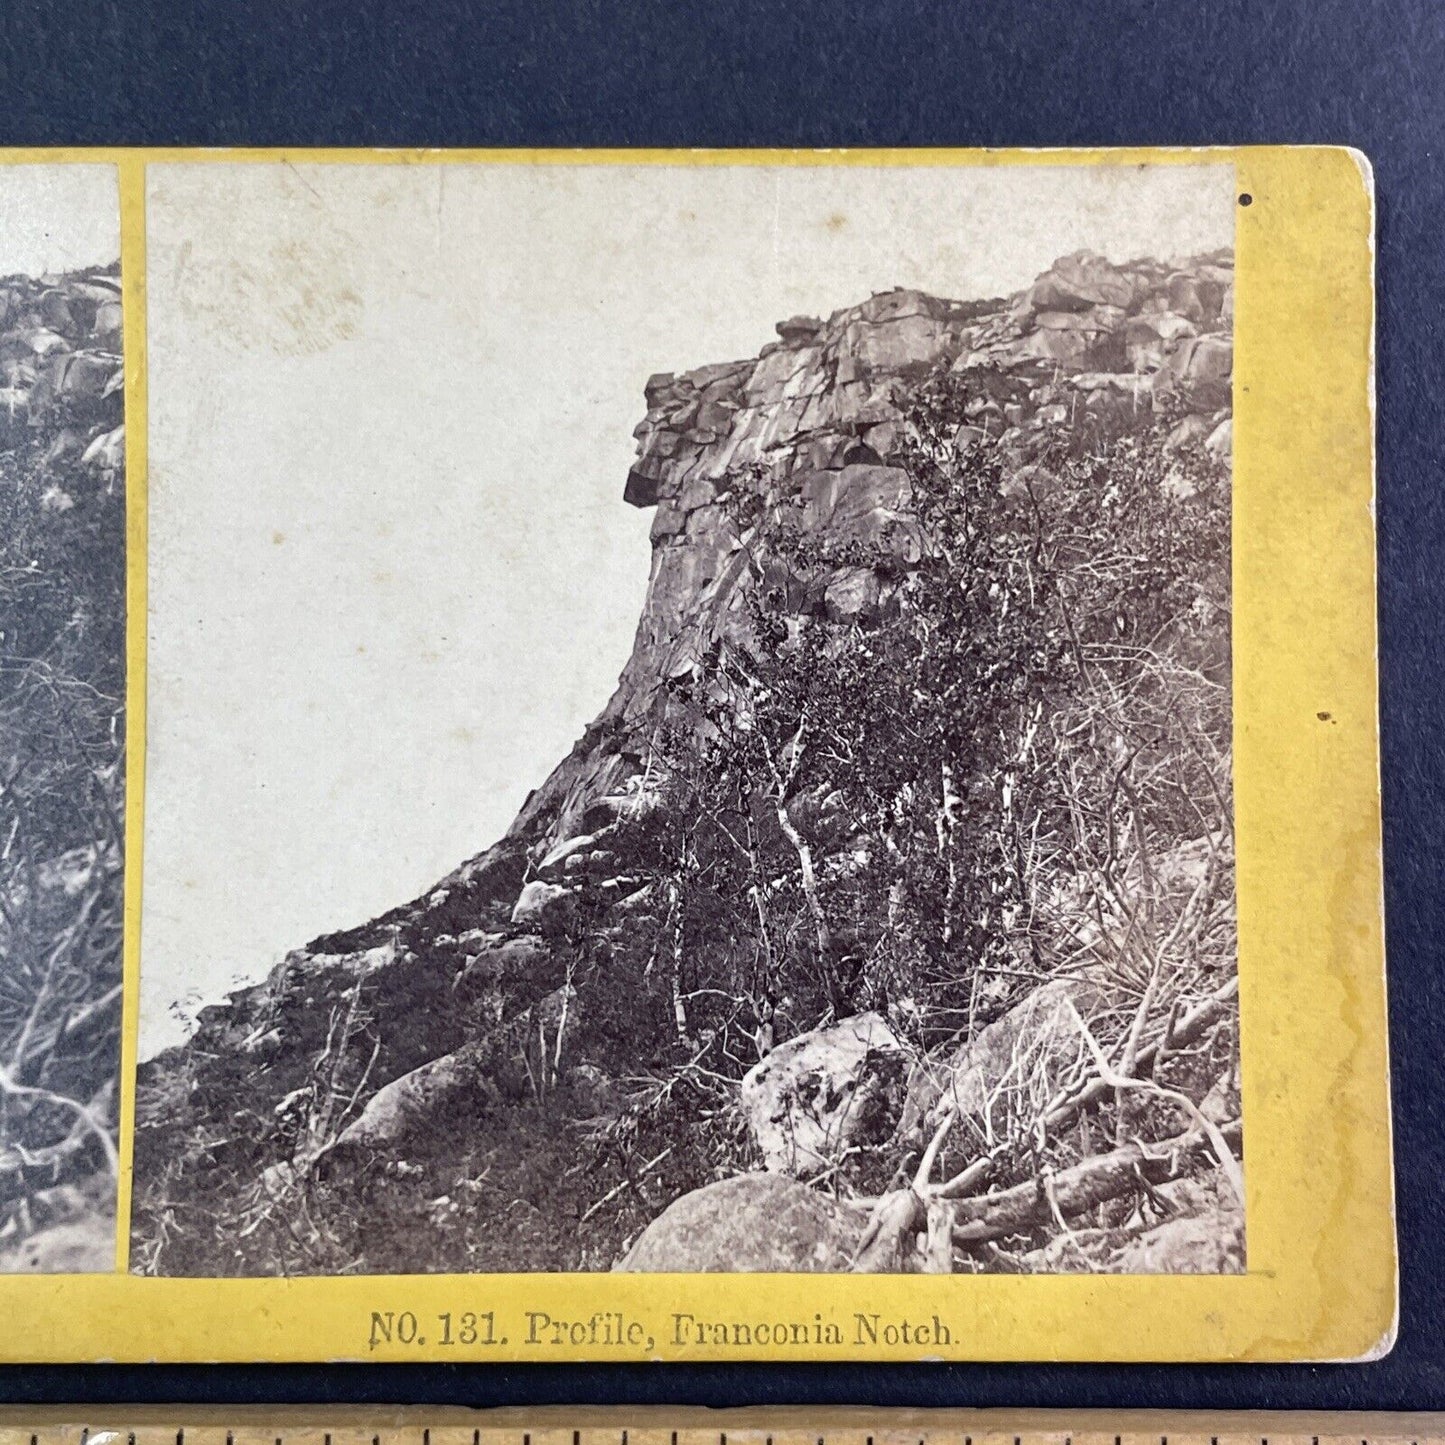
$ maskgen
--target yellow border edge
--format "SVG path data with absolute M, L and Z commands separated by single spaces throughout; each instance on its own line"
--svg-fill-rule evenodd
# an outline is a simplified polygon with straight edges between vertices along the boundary
M 118 165 L 120 211 L 125 423 L 126 524 L 127 569 L 126 664 L 125 850 L 123 933 L 123 997 L 118 1129 L 121 1166 L 117 1196 L 116 1269 L 125 1273 L 129 1264 L 129 1222 L 133 1180 L 134 1111 L 139 1025 L 140 942 L 147 694 L 148 536 L 145 163 L 129 157 Z
M 1234 467 L 1236 810 L 1241 952 L 1241 1034 L 1245 1041 L 1245 1137 L 1250 1269 L 1269 1264 L 1295 1278 L 1292 1314 L 1256 1342 L 1255 1358 L 1279 1358 L 1303 1325 L 1311 1359 L 1376 1358 L 1393 1344 L 1397 1304 L 1384 961 L 1382 845 L 1379 778 L 1374 500 L 1374 194 L 1367 161 L 1346 148 L 1241 151 L 1237 164 L 1238 189 L 1252 200 L 1237 211 Z M 1286 1147 L 1277 1181 L 1259 1167 L 1280 1144 Z

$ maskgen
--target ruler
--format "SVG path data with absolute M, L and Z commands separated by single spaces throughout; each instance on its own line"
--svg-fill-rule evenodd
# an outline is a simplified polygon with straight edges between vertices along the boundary
M 1445 1413 L 1132 1412 L 1128 1411 L 927 1411 L 802 1407 L 729 1410 L 633 1408 L 467 1410 L 418 1408 L 392 1412 L 358 1407 L 300 1409 L 293 1407 L 196 1408 L 86 1408 L 0 1411 L 0 1445 L 1445 1445 Z

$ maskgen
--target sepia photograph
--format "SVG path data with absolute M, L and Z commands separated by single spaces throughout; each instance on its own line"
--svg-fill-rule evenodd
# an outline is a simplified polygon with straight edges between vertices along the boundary
M 118 183 L 113 165 L 28 164 L 0 166 L 0 1274 L 112 1271 L 116 1260 L 117 1137 L 122 985 L 122 904 L 126 650 L 125 455 Z
M 1234 852 L 1231 564 L 1235 171 L 1230 163 L 1136 165 L 171 164 L 147 167 L 148 695 L 130 1270 L 183 1277 L 631 1271 L 680 1273 L 1237 1274 L 1246 1269 Z M 21 604 L 25 635 L 0 617 L 0 823 L 2 1251 L 20 1251 L 73 1194 L 108 1221 L 114 1195 L 123 657 L 123 460 L 116 266 L 16 250 L 0 283 L 6 608 Z

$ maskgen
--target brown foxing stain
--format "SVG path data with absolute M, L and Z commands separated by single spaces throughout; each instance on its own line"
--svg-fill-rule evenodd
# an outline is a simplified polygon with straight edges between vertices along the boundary
M 278 546 L 283 544 L 286 540 L 286 536 L 284 532 L 277 530 L 272 532 L 271 540 L 273 544 Z
M 332 215 L 324 199 L 303 175 L 287 176 L 278 206 L 306 213 L 286 223 L 283 234 L 259 235 L 250 245 L 214 238 L 184 240 L 174 252 L 175 295 L 184 316 L 239 350 L 289 357 L 314 356 L 358 334 L 365 307 L 354 279 L 351 232 Z
M 835 211 L 829 215 L 825 223 L 827 229 L 831 232 L 837 233 L 846 227 L 848 220 L 846 214 L 840 211 Z
M 289 243 L 254 261 L 232 260 L 217 267 L 221 275 L 201 274 L 180 288 L 186 314 L 223 335 L 229 343 L 245 351 L 268 351 L 281 356 L 314 356 L 357 334 L 364 306 L 355 288 L 328 277 L 326 258 L 313 255 L 305 243 Z

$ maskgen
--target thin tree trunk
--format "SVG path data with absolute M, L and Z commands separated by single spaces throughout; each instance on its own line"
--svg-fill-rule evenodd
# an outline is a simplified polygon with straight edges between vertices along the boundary
M 827 967 L 831 962 L 832 936 L 820 898 L 816 874 L 810 846 L 798 831 L 788 814 L 785 803 L 779 800 L 775 806 L 780 828 L 798 855 L 802 886 L 806 903 L 813 920 L 821 962 Z
M 681 978 L 684 958 L 682 910 L 679 885 L 674 878 L 669 884 L 672 923 L 670 987 L 675 1027 L 679 1041 L 690 1047 L 691 1041 L 688 1029 L 688 1020 L 682 996 Z
M 936 826 L 939 854 L 947 869 L 947 884 L 943 912 L 942 941 L 946 948 L 952 942 L 958 889 L 956 853 L 954 843 L 961 799 L 957 793 L 952 766 L 946 760 L 941 763 L 940 777 L 941 801 Z

